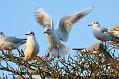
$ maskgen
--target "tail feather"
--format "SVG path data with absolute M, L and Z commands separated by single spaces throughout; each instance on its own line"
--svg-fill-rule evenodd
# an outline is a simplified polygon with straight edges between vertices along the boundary
M 68 54 L 69 51 L 71 50 L 68 47 L 65 46 L 63 48 L 62 47 L 58 49 L 53 48 L 50 46 L 48 47 L 48 49 L 46 50 L 46 56 L 48 56 L 49 58 L 55 58 L 58 57 L 58 55 L 59 55 L 59 57 L 64 57 L 65 55 Z M 58 54 L 59 53 L 59 54 Z

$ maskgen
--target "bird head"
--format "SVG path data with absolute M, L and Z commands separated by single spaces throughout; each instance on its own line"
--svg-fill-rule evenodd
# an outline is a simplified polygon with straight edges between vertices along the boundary
M 48 29 L 43 33 L 51 34 L 52 33 L 52 29 Z
M 5 35 L 3 32 L 0 32 L 0 35 L 6 36 Z
M 29 36 L 33 35 L 34 36 L 35 35 L 34 32 L 31 31 L 26 34 L 24 35 L 29 35 Z
M 91 26 L 92 28 L 96 28 L 100 27 L 100 25 L 98 21 L 93 21 L 92 23 L 87 26 Z

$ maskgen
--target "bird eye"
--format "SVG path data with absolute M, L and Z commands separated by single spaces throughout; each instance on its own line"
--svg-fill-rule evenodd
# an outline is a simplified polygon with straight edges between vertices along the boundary
M 3 35 L 3 32 L 0 32 L 0 35 Z
M 50 29 L 46 30 L 49 31 L 50 31 Z
M 31 33 L 34 35 L 34 32 Z
M 34 32 L 29 33 L 33 35 L 34 35 Z
M 94 22 L 93 24 L 98 24 L 98 22 Z

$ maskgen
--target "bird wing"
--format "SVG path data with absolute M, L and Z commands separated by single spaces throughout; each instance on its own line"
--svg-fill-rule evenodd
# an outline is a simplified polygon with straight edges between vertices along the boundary
M 42 8 L 38 8 L 36 14 L 37 22 L 45 29 L 53 29 L 53 22 L 51 18 Z
M 101 27 L 101 29 L 102 33 L 107 32 L 108 32 L 108 29 L 103 27 Z
M 5 41 L 15 43 L 15 44 L 20 43 L 25 43 L 26 39 L 22 39 L 11 36 L 5 36 L 4 39 Z
M 61 19 L 59 22 L 59 25 L 57 30 L 56 30 L 58 33 L 60 40 L 64 42 L 68 41 L 69 32 L 71 31 L 73 24 L 80 20 L 82 18 L 86 15 L 90 13 L 92 10 L 92 8 L 90 7 L 87 8 L 82 10 L 78 12 L 73 13 L 72 15 L 66 16 L 65 16 L 62 18 Z

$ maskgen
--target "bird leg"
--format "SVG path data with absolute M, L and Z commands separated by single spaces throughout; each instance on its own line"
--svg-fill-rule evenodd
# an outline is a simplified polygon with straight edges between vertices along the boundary
M 18 49 L 17 47 L 17 51 L 20 53 L 19 47 Z
M 105 51 L 106 49 L 106 41 L 104 41 Z
M 3 55 L 4 51 L 4 50 L 1 50 Z
M 2 51 L 1 49 L 2 53 L 4 53 L 3 49 Z
M 51 54 L 52 48 L 53 47 L 51 47 L 47 55 L 45 56 L 48 57 L 49 57 L 50 52 Z
M 28 57 L 25 56 L 24 59 L 26 65 L 28 62 Z
M 59 47 L 58 50 L 58 54 L 57 58 L 59 58 L 60 57 L 59 52 Z
M 9 55 L 12 51 L 11 47 L 9 47 L 8 49 L 8 53 Z
M 23 56 L 22 55 L 19 48 L 17 48 L 17 50 L 19 54 L 19 56 Z

